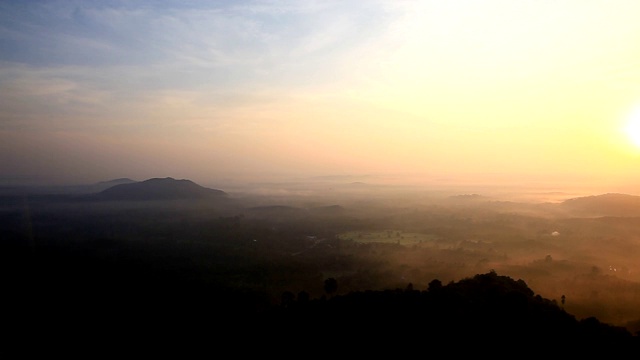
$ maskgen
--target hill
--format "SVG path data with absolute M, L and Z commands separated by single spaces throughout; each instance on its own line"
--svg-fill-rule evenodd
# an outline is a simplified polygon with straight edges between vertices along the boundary
M 203 187 L 189 180 L 183 179 L 179 180 L 169 177 L 164 178 L 154 178 L 139 182 L 127 183 L 116 185 L 108 188 L 96 194 L 96 197 L 103 200 L 134 200 L 138 201 L 157 200 L 190 199 L 224 198 L 227 194 L 224 191 Z
M 600 301 L 591 304 L 617 312 L 625 302 L 637 308 L 637 293 L 589 263 L 574 273 L 555 246 L 571 234 L 581 240 L 588 234 L 608 231 L 601 219 L 582 219 L 574 226 L 529 218 L 482 215 L 478 224 L 469 223 L 467 213 L 418 213 L 416 219 L 434 234 L 457 241 L 468 233 L 498 240 L 483 251 L 484 240 L 451 250 L 450 242 L 428 237 L 423 246 L 405 246 L 395 243 L 380 244 L 344 241 L 334 236 L 348 229 L 370 230 L 396 228 L 380 219 L 294 215 L 308 210 L 289 206 L 263 206 L 252 210 L 277 215 L 274 220 L 243 215 L 248 209 L 235 209 L 230 213 L 204 210 L 198 201 L 195 207 L 170 206 L 160 209 L 163 202 L 118 202 L 65 204 L 53 207 L 30 201 L 27 213 L 23 205 L 0 212 L 0 266 L 5 274 L 3 306 L 8 310 L 4 323 L 15 339 L 25 341 L 24 348 L 45 340 L 70 347 L 88 343 L 93 351 L 131 342 L 164 350 L 164 344 L 200 344 L 216 350 L 228 346 L 232 351 L 272 349 L 298 357 L 304 349 L 343 355 L 345 349 L 360 355 L 383 350 L 454 356 L 468 355 L 515 356 L 543 349 L 543 356 L 557 356 L 557 345 L 569 347 L 571 358 L 592 354 L 595 345 L 625 350 L 638 349 L 635 336 L 618 327 L 606 325 L 593 316 L 579 320 L 564 309 L 565 304 L 542 296 L 546 282 L 562 285 L 551 296 L 566 295 L 566 309 L 581 309 L 579 295 L 571 287 L 581 287 L 591 300 L 594 294 L 610 295 L 614 302 Z M 502 266 L 493 253 L 518 256 L 515 247 L 535 260 L 526 269 Z M 510 229 L 523 225 L 526 232 L 559 230 L 563 238 L 531 241 Z M 491 273 L 462 278 L 492 268 L 528 282 Z M 635 227 L 626 228 L 633 218 L 614 219 L 632 234 L 638 234 Z M 320 209 L 339 213 L 343 207 L 331 205 Z M 335 287 L 323 287 L 323 280 L 336 279 Z M 620 247 L 628 259 L 635 247 Z M 165 184 L 183 183 L 172 179 L 160 179 Z M 566 242 L 573 249 L 578 242 Z
M 523 280 L 517 280 L 491 271 L 444 285 L 437 279 L 433 280 L 426 291 L 414 290 L 410 283 L 405 289 L 393 289 L 377 291 L 357 291 L 333 297 L 310 300 L 299 294 L 297 298 L 291 294 L 283 297 L 283 304 L 269 317 L 268 326 L 281 325 L 283 332 L 292 331 L 285 336 L 294 336 L 296 331 L 308 323 L 316 324 L 316 329 L 307 331 L 306 336 L 314 334 L 319 337 L 324 333 L 330 333 L 337 339 L 345 339 L 354 333 L 373 342 L 390 344 L 419 343 L 435 345 L 454 342 L 467 345 L 471 343 L 521 345 L 535 344 L 540 349 L 571 349 L 577 353 L 588 353 L 592 350 L 615 346 L 619 349 L 640 350 L 638 338 L 633 336 L 624 328 L 605 324 L 593 317 L 581 320 L 568 313 L 557 303 L 535 294 Z M 473 349 L 475 354 L 489 349 Z
M 110 180 L 106 181 L 102 181 L 89 186 L 91 186 L 98 191 L 102 191 L 114 186 L 124 184 L 136 183 L 137 181 L 127 178 L 118 178 Z
M 588 216 L 612 216 L 631 217 L 640 216 L 640 196 L 616 193 L 609 193 L 605 194 L 568 199 L 561 203 L 560 207 L 577 215 Z
M 297 207 L 285 205 L 269 205 L 267 206 L 257 206 L 248 208 L 244 210 L 245 215 L 251 218 L 256 218 L 276 220 L 295 219 L 299 219 L 309 215 L 309 210 Z

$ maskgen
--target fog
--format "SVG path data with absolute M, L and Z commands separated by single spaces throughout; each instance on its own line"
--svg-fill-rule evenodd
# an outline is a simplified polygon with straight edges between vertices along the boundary
M 403 1 L 319 1 L 109 2 L 100 1 L 0 2 L 0 255 L 15 306 L 28 314 L 31 307 L 56 314 L 58 305 L 83 316 L 87 288 L 102 310 L 117 302 L 128 311 L 130 292 L 139 295 L 138 312 L 158 299 L 175 300 L 184 293 L 184 306 L 231 291 L 256 295 L 255 309 L 281 303 L 283 294 L 307 294 L 313 299 L 327 298 L 322 281 L 337 280 L 336 295 L 375 289 L 425 289 L 436 279 L 445 284 L 488 271 L 522 280 L 537 293 L 580 319 L 591 317 L 635 331 L 640 330 L 640 172 L 639 23 L 640 2 L 628 1 Z M 204 301 L 193 309 L 209 309 Z M 218 309 L 235 303 L 220 301 Z M 200 296 L 213 288 L 211 297 Z
M 320 279 L 332 277 L 338 280 L 340 294 L 358 290 L 405 288 L 410 282 L 415 289 L 425 289 L 434 278 L 446 283 L 489 271 L 525 281 L 538 295 L 560 302 L 565 310 L 579 318 L 593 317 L 637 331 L 640 318 L 640 270 L 637 264 L 640 246 L 640 197 L 627 194 L 583 194 L 535 189 L 508 189 L 492 187 L 426 187 L 370 184 L 361 181 L 347 182 L 332 178 L 307 182 L 267 183 L 251 186 L 238 184 L 235 188 L 221 189 L 227 194 L 225 200 L 183 199 L 155 201 L 97 200 L 87 197 L 88 188 L 68 187 L 50 195 L 56 187 L 40 188 L 4 189 L 1 206 L 2 226 L 8 241 L 28 242 L 33 247 L 70 243 L 69 247 L 92 247 L 102 241 L 128 242 L 150 247 L 172 244 L 184 249 L 205 244 L 219 249 L 215 253 L 203 252 L 195 260 L 213 268 L 221 265 L 231 276 L 223 281 L 228 286 L 259 288 L 277 302 L 283 291 L 306 291 L 317 297 L 322 295 Z M 256 279 L 246 267 L 264 267 L 265 274 Z
M 627 195 L 607 200 L 612 194 L 590 194 L 576 190 L 564 192 L 539 189 L 512 188 L 496 186 L 451 186 L 447 187 L 377 186 L 361 182 L 343 183 L 318 181 L 314 183 L 266 184 L 259 188 L 238 189 L 235 195 L 249 206 L 283 205 L 305 209 L 334 205 L 342 206 L 343 211 L 330 217 L 337 224 L 356 219 L 367 225 L 358 225 L 334 235 L 347 244 L 365 244 L 372 247 L 366 252 L 384 264 L 384 270 L 396 276 L 386 286 L 400 286 L 409 281 L 418 287 L 425 287 L 433 277 L 448 282 L 493 269 L 502 274 L 525 280 L 535 291 L 545 297 L 559 301 L 564 294 L 566 300 L 565 309 L 581 317 L 595 316 L 610 323 L 625 324 L 640 319 L 640 270 L 637 266 L 637 257 L 640 253 L 640 203 L 637 196 Z M 585 200 L 584 204 L 569 205 L 565 201 L 578 198 Z M 375 248 L 378 241 L 389 245 Z

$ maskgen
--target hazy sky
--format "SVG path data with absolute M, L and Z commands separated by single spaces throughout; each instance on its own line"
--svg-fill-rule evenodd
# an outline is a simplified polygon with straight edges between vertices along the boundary
M 640 119 L 640 0 L 461 1 L 26 1 L 0 0 L 0 183 L 32 182 L 85 183 L 127 177 L 138 180 L 169 176 L 210 184 L 236 178 L 249 181 L 292 177 L 332 175 L 367 175 L 481 181 L 607 182 L 613 184 L 640 184 L 640 145 L 634 145 L 625 130 L 635 111 Z

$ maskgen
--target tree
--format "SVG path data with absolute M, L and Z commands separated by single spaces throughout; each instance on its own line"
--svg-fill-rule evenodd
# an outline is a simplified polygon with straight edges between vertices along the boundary
M 431 291 L 436 291 L 442 288 L 442 282 L 438 279 L 433 279 L 428 285 L 428 291 L 433 292 Z
M 406 291 L 410 292 L 414 290 L 413 284 L 411 282 L 409 283 L 408 284 L 406 288 Z
M 310 297 L 309 293 L 303 290 L 298 293 L 297 298 L 298 303 L 305 304 L 309 302 L 310 298 Z
M 286 291 L 282 293 L 281 298 L 281 305 L 284 307 L 289 307 L 294 303 L 295 299 L 295 295 L 290 291 Z
M 338 287 L 336 278 L 329 278 L 324 281 L 324 290 L 330 297 L 336 292 Z

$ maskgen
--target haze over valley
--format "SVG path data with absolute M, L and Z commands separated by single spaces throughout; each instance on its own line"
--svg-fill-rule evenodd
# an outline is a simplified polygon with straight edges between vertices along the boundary
M 640 332 L 640 135 L 640 2 L 624 0 L 482 1 L 314 1 L 32 1 L 0 1 L 0 261 L 3 267 L 4 304 L 17 341 L 38 328 L 38 338 L 64 345 L 62 328 L 89 342 L 91 334 L 127 334 L 131 340 L 144 333 L 157 345 L 161 333 L 201 335 L 227 346 L 219 334 L 256 341 L 269 337 L 275 350 L 290 349 L 282 340 L 332 339 L 357 348 L 351 333 L 364 332 L 403 349 L 407 336 L 415 343 L 498 338 L 527 346 L 576 342 L 585 353 L 594 344 L 637 344 Z
M 562 308 L 579 318 L 595 317 L 605 322 L 639 331 L 640 274 L 635 258 L 640 251 L 640 196 L 610 193 L 576 197 L 565 194 L 543 194 L 544 201 L 502 199 L 494 194 L 456 192 L 453 188 L 437 191 L 322 179 L 308 184 L 297 183 L 235 192 L 204 187 L 188 179 L 156 178 L 139 181 L 123 178 L 89 185 L 48 188 L 50 195 L 40 187 L 5 188 L 0 202 L 5 246 L 44 251 L 58 246 L 72 258 L 82 253 L 111 261 L 121 256 L 130 257 L 128 246 L 174 248 L 174 255 L 208 268 L 220 266 L 228 276 L 213 279 L 220 285 L 263 292 L 272 304 L 278 304 L 284 292 L 308 292 L 312 298 L 323 297 L 322 280 L 335 278 L 339 284 L 338 295 L 356 291 L 404 288 L 410 283 L 416 289 L 425 288 L 434 279 L 449 283 L 490 271 L 524 281 L 538 294 L 559 303 L 564 296 Z M 72 279 L 80 268 L 63 270 L 63 275 Z M 167 258 L 165 265 L 171 270 L 176 259 Z M 201 255 L 190 255 L 193 248 L 200 248 Z M 251 268 L 262 269 L 259 276 Z M 11 261 L 18 268 L 25 265 Z

